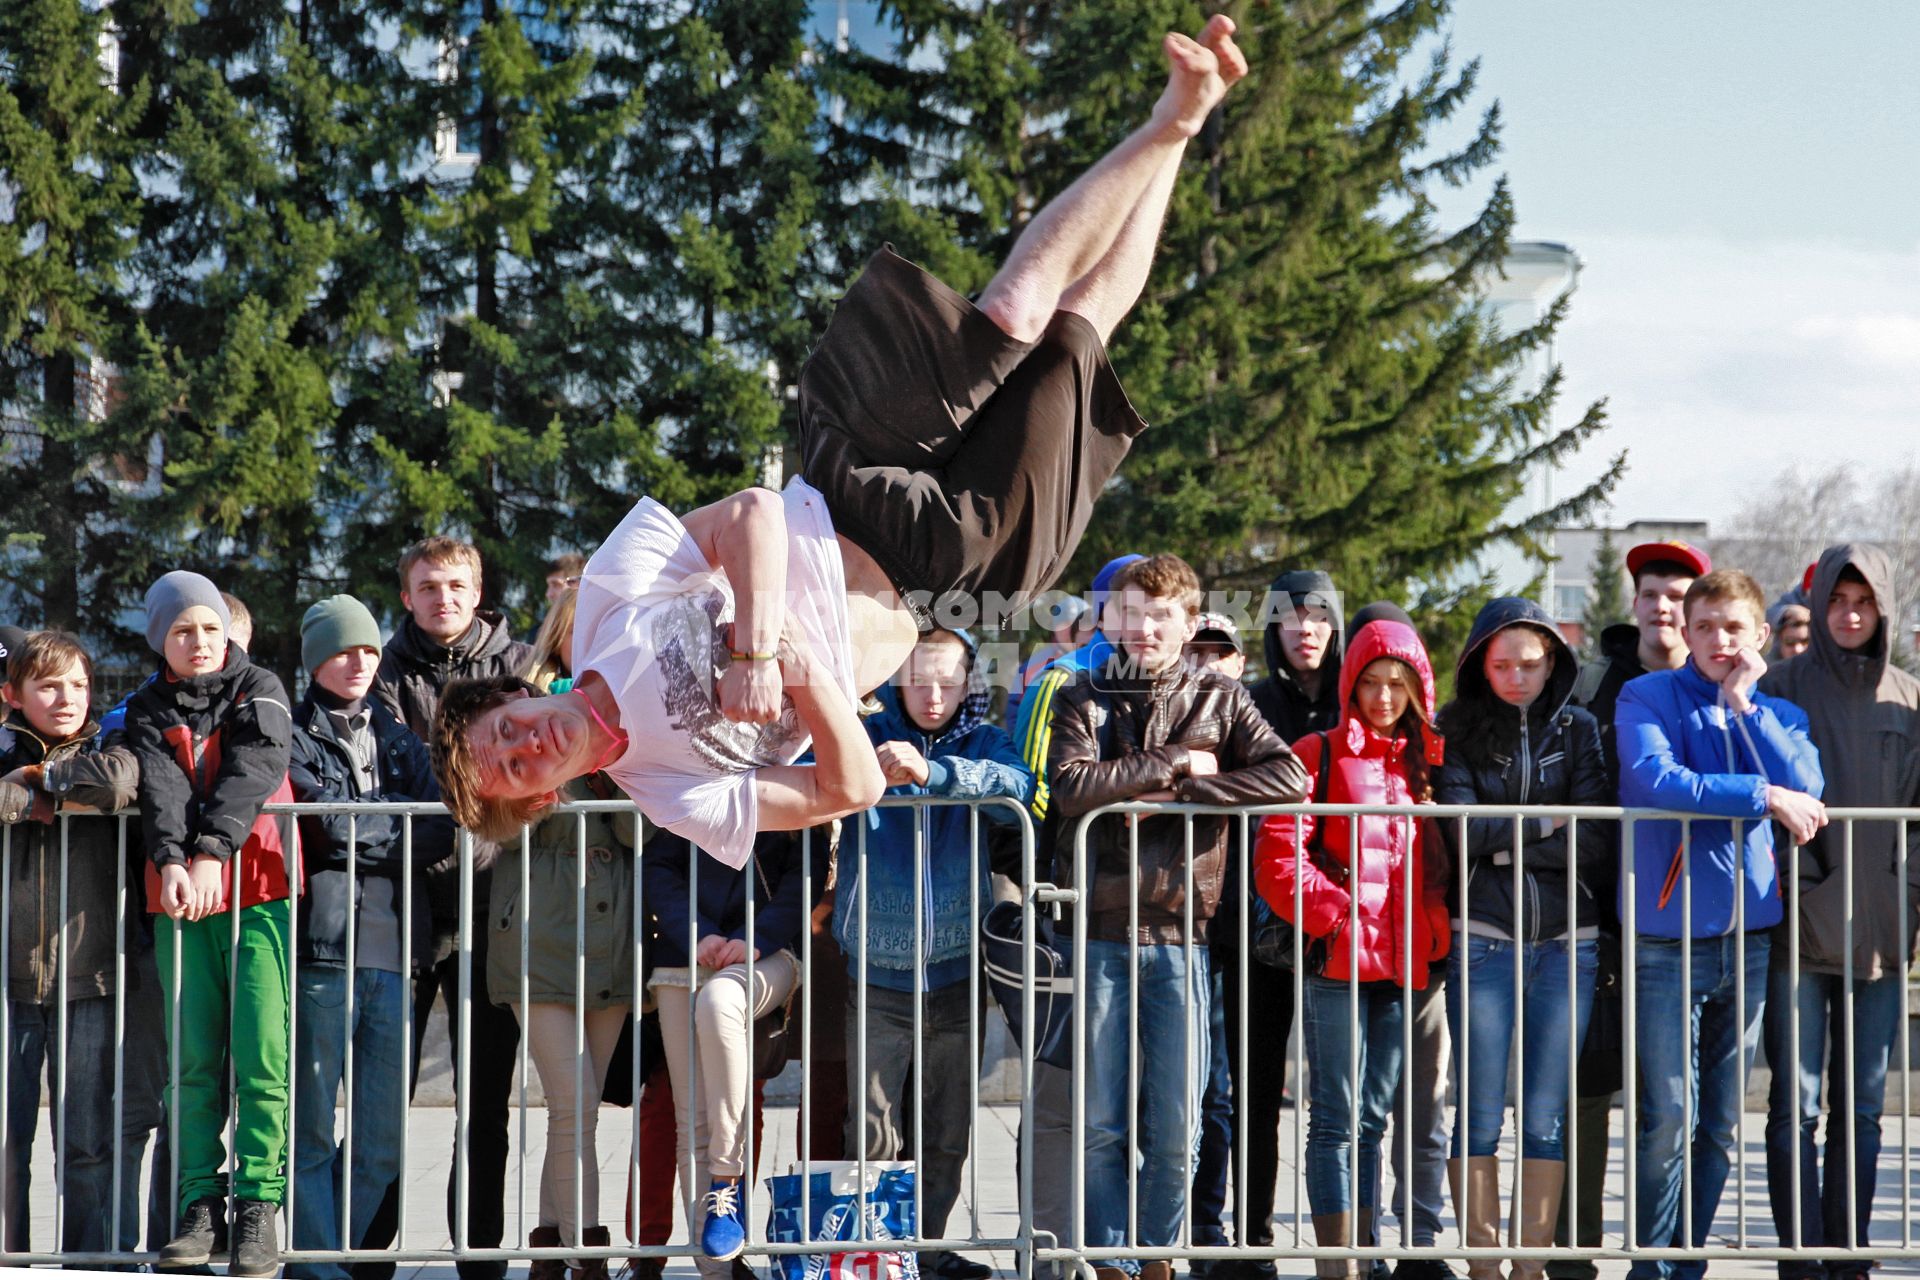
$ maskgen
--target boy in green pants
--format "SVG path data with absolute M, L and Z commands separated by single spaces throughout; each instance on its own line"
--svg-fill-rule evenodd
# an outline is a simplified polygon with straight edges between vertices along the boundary
M 140 763 L 139 801 L 148 856 L 147 901 L 157 920 L 155 946 L 165 999 L 171 1073 L 165 1088 L 172 1124 L 180 1217 L 176 1236 L 160 1252 L 162 1268 L 201 1267 L 226 1246 L 225 1108 L 222 1091 L 231 1057 L 234 1111 L 232 1276 L 271 1276 L 280 1265 L 273 1217 L 285 1196 L 289 1114 L 289 882 L 297 862 L 297 841 L 282 844 L 281 823 L 260 813 L 264 804 L 292 801 L 288 770 L 293 722 L 281 682 L 226 639 L 231 615 L 215 586 L 201 575 L 177 570 L 163 576 L 147 594 L 147 639 L 162 660 L 159 676 L 134 695 L 126 716 L 127 738 Z

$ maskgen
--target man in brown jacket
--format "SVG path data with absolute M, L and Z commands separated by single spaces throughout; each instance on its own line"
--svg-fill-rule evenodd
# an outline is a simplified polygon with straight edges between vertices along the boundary
M 1920 903 L 1920 844 L 1910 841 L 1903 867 L 1899 851 L 1902 823 L 1861 821 L 1827 826 L 1807 847 L 1781 854 L 1788 913 L 1772 946 L 1764 1032 L 1773 1074 L 1766 1130 L 1769 1196 L 1779 1238 L 1795 1248 L 1866 1246 L 1881 1138 L 1880 1123 L 1891 1050 L 1906 1021 L 1903 976 L 1913 957 Z M 1846 543 L 1826 549 L 1815 567 L 1810 592 L 1810 649 L 1765 674 L 1761 691 L 1790 700 L 1807 712 L 1826 780 L 1825 801 L 1834 807 L 1912 807 L 1920 804 L 1920 681 L 1890 662 L 1901 619 L 1887 555 L 1877 547 Z M 1867 1263 L 1782 1260 L 1782 1278 L 1864 1276 Z M 1832 1052 L 1824 1162 L 1817 1158 L 1814 1135 L 1821 1111 L 1821 1074 Z M 1795 969 L 1790 929 L 1798 929 L 1798 965 Z M 1843 1010 L 1851 992 L 1852 1037 Z M 1793 1187 L 1795 1161 L 1799 1167 L 1798 1205 Z M 1853 1160 L 1852 1194 L 1849 1198 L 1848 1152 Z
M 1101 806 L 1128 801 L 1171 801 L 1210 805 L 1297 803 L 1307 791 L 1304 769 L 1260 715 L 1243 686 L 1218 674 L 1199 674 L 1182 659 L 1194 632 L 1202 595 L 1195 571 L 1177 556 L 1162 554 L 1128 565 L 1113 582 L 1122 615 L 1114 656 L 1102 667 L 1081 672 L 1056 696 L 1049 761 L 1051 813 L 1063 866 L 1073 867 L 1086 909 L 1077 927 L 1077 978 L 1085 992 L 1085 1227 L 1087 1248 L 1174 1246 L 1183 1223 L 1209 1055 L 1207 924 L 1219 903 L 1227 856 L 1230 818 L 1195 816 L 1189 842 L 1184 815 L 1080 819 Z M 1171 1263 L 1126 1260 L 1098 1268 L 1102 1280 L 1127 1272 L 1168 1280 Z M 1137 1172 L 1137 1239 L 1127 1240 L 1129 1185 Z M 1138 1138 L 1138 1165 L 1128 1166 L 1130 1122 L 1145 1116 Z

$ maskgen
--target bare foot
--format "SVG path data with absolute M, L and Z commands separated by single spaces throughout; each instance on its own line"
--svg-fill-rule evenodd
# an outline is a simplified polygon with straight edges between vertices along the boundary
M 1215 14 L 1208 22 L 1198 40 L 1170 31 L 1162 42 L 1170 67 L 1169 81 L 1154 109 L 1153 119 L 1176 136 L 1184 138 L 1195 136 L 1230 87 L 1247 73 L 1247 61 L 1231 37 L 1236 26 L 1228 16 Z

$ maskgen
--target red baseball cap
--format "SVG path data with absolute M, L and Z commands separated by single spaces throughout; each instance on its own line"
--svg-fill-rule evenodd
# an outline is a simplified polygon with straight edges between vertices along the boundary
M 1626 565 L 1629 573 L 1637 577 L 1646 565 L 1662 561 L 1668 561 L 1687 567 L 1696 578 L 1712 571 L 1711 558 L 1703 551 L 1680 539 L 1636 545 L 1626 554 Z

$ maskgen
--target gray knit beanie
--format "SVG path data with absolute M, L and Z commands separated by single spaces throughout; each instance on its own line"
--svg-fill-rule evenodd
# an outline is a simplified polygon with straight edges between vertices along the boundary
M 301 621 L 301 655 L 304 668 L 310 673 L 327 660 L 346 650 L 360 647 L 381 648 L 382 642 L 378 624 L 366 606 L 350 595 L 338 594 L 317 602 L 306 611 Z
M 189 571 L 176 570 L 163 575 L 150 589 L 146 596 L 146 638 L 153 651 L 164 656 L 165 637 L 176 620 L 189 608 L 203 606 L 216 612 L 224 631 L 231 629 L 230 612 L 217 587 L 203 575 Z

